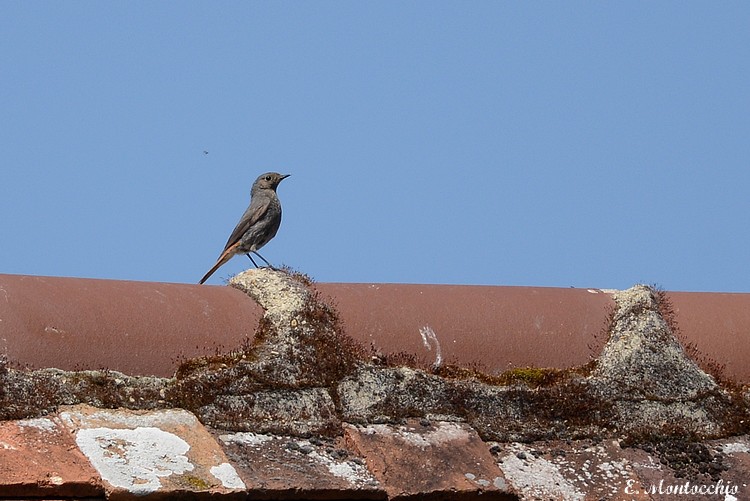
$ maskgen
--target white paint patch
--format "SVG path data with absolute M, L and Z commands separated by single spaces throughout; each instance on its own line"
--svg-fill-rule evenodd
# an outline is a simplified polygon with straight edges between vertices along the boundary
M 626 463 L 623 459 L 622 461 L 614 461 L 608 462 L 606 461 L 598 464 L 596 467 L 605 477 L 609 479 L 613 479 L 618 476 L 622 476 L 627 475 Z
M 647 458 L 649 463 L 641 462 L 634 462 L 632 465 L 639 468 L 657 470 L 662 470 L 663 466 L 660 462 L 656 462 L 653 457 L 649 455 Z
M 456 423 L 444 422 L 437 423 L 436 430 L 431 430 L 426 433 L 416 433 L 405 430 L 400 430 L 400 435 L 409 442 L 415 445 L 422 445 L 421 442 L 425 442 L 429 445 L 439 446 L 446 443 L 453 442 L 467 442 L 470 437 L 468 432 L 462 427 Z
M 16 447 L 11 444 L 9 444 L 5 442 L 0 441 L 0 448 L 6 450 L 18 450 Z
M 584 500 L 585 496 L 561 474 L 557 465 L 542 458 L 533 457 L 531 451 L 516 443 L 513 452 L 503 457 L 498 465 L 502 470 L 509 483 L 529 499 L 562 499 L 574 501 Z M 516 456 L 516 452 L 525 452 L 527 459 L 522 461 Z
M 458 424 L 449 422 L 441 422 L 436 425 L 436 429 L 418 433 L 409 428 L 402 426 L 396 429 L 391 426 L 379 424 L 375 425 L 370 425 L 361 431 L 367 434 L 372 434 L 376 433 L 388 436 L 393 436 L 398 437 L 411 445 L 423 448 L 440 445 L 451 442 L 467 442 L 470 437 L 468 432 Z
M 272 436 L 260 434 L 256 434 L 251 432 L 240 432 L 236 433 L 219 435 L 219 439 L 221 440 L 226 444 L 234 443 L 242 445 L 255 446 L 257 447 L 269 441 L 273 440 Z
M 245 489 L 246 486 L 237 473 L 233 466 L 228 463 L 223 463 L 221 464 L 210 468 L 210 473 L 222 483 L 223 487 L 231 489 Z
M 191 471 L 195 468 L 184 454 L 190 449 L 190 445 L 178 436 L 153 427 L 139 427 L 135 429 L 92 428 L 79 430 L 76 435 L 76 441 L 80 449 L 105 481 L 116 487 L 123 488 L 134 494 L 143 495 L 157 491 L 161 486 L 160 478 Z
M 432 328 L 428 326 L 422 326 L 419 330 L 423 343 L 426 349 L 431 351 L 433 343 L 435 347 L 436 358 L 434 364 L 437 367 L 441 366 L 443 359 L 442 361 L 441 347 L 436 334 Z
M 729 454 L 738 453 L 746 453 L 750 452 L 750 447 L 746 444 L 739 442 L 732 442 L 734 443 L 729 443 L 722 446 L 722 452 Z
M 482 478 L 478 478 L 472 473 L 468 472 L 463 475 L 467 480 L 477 485 L 482 488 L 486 488 L 492 485 L 499 489 L 505 489 L 506 487 L 504 479 L 501 477 L 495 477 L 492 482 L 488 480 Z
M 378 485 L 377 481 L 370 473 L 365 466 L 351 461 L 337 461 L 327 455 L 321 454 L 315 451 L 308 453 L 308 457 L 324 465 L 333 476 L 344 479 L 353 487 L 357 488 L 366 485 Z
M 30 427 L 38 429 L 45 432 L 51 433 L 56 431 L 57 427 L 54 422 L 50 419 L 46 418 L 37 418 L 31 419 L 21 420 L 17 422 L 18 426 L 23 427 Z
M 157 426 L 165 426 L 184 425 L 190 427 L 199 427 L 200 425 L 197 419 L 192 413 L 184 410 L 174 409 L 160 411 L 154 411 L 147 414 L 139 414 L 126 412 L 105 410 L 100 410 L 93 412 L 84 412 L 76 410 L 67 411 L 60 414 L 60 416 L 67 424 L 70 428 L 76 428 L 79 422 L 92 423 L 98 420 L 104 423 L 131 428 Z

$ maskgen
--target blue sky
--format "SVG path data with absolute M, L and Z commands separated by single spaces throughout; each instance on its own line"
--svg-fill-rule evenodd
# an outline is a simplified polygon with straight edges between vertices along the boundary
M 273 263 L 291 265 L 320 281 L 436 283 L 620 288 L 651 282 L 671 290 L 750 291 L 748 215 L 750 211 L 750 3 L 739 2 L 8 2 L 0 19 L 0 232 L 0 273 L 195 283 L 212 265 L 248 203 L 251 182 L 265 170 L 293 174 L 278 187 L 285 215 L 278 236 L 260 252 Z M 237 256 L 208 281 L 216 285 L 251 263 Z

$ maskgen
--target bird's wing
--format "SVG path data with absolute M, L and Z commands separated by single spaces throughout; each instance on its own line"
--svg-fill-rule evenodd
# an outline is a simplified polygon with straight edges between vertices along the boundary
M 252 226 L 259 220 L 261 219 L 268 209 L 271 200 L 267 197 L 259 198 L 251 199 L 251 203 L 243 215 L 235 228 L 231 234 L 222 253 L 240 241 L 242 237 L 248 230 Z

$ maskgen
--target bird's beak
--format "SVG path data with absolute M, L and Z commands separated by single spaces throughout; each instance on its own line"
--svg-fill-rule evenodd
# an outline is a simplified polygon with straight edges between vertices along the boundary
M 290 174 L 284 174 L 286 175 L 282 175 L 280 178 L 280 180 L 282 180 L 292 175 Z

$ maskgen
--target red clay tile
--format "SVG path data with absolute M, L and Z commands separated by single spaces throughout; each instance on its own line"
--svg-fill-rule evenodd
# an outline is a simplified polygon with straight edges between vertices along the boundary
M 214 431 L 215 435 L 255 499 L 385 499 L 385 494 L 378 482 L 367 469 L 363 460 L 337 442 L 272 435 L 256 434 L 247 432 L 225 433 Z
M 89 406 L 81 405 L 67 408 L 60 413 L 60 418 L 75 434 L 75 442 L 103 479 L 108 498 L 128 498 L 147 495 L 164 498 L 189 493 L 207 498 L 218 495 L 244 491 L 245 485 L 221 449 L 209 433 L 190 412 L 177 409 L 147 412 L 97 409 Z
M 409 420 L 405 426 L 381 425 L 357 426 L 345 425 L 345 437 L 351 448 L 363 457 L 369 469 L 385 489 L 390 499 L 421 498 L 428 499 L 448 495 L 453 499 L 474 499 L 481 494 L 481 499 L 516 499 L 489 451 L 489 446 L 483 442 L 472 428 L 465 424 L 449 422 L 430 423 L 417 420 Z
M 609 311 L 614 305 L 611 295 L 598 290 L 527 287 L 424 285 L 394 284 L 348 284 L 337 283 L 315 285 L 323 294 L 331 296 L 339 310 L 347 333 L 368 345 L 372 343 L 386 353 L 406 352 L 416 354 L 432 364 L 439 356 L 444 362 L 465 365 L 477 362 L 490 372 L 499 373 L 511 368 L 528 366 L 566 368 L 586 364 L 597 354 L 606 339 L 596 340 L 595 335 L 603 333 Z
M 636 484 L 630 487 L 629 492 L 639 492 L 654 500 L 665 501 L 677 499 L 708 500 L 720 499 L 730 501 L 750 499 L 750 453 L 748 436 L 742 436 L 712 441 L 704 443 L 714 452 L 721 452 L 726 458 L 721 462 L 728 470 L 717 472 L 720 478 L 714 479 L 708 475 L 694 472 L 677 474 L 669 465 L 653 455 L 649 455 L 642 451 L 635 450 L 644 459 L 630 461 L 632 472 L 639 480 L 640 486 Z M 686 454 L 685 459 L 690 457 Z
M 522 444 L 516 443 L 499 445 L 498 455 L 499 465 L 511 485 L 515 487 L 524 499 L 563 499 L 573 501 L 608 499 L 649 500 L 638 477 L 632 472 L 632 462 L 646 459 L 648 455 L 638 450 L 624 450 L 614 441 L 607 441 L 597 444 L 586 441 L 571 442 L 547 441 L 542 443 Z
M 672 303 L 678 327 L 681 333 L 680 339 L 685 343 L 693 343 L 701 355 L 724 366 L 724 375 L 735 382 L 750 382 L 750 294 L 670 292 L 668 296 Z
M 254 334 L 263 310 L 252 300 L 232 287 L 7 275 L 0 275 L 0 351 L 12 362 L 37 368 L 52 367 L 71 370 L 108 368 L 132 375 L 172 376 L 182 359 L 234 349 Z M 565 368 L 584 364 L 597 355 L 605 339 L 603 333 L 613 302 L 610 294 L 599 290 L 527 287 L 378 284 L 316 284 L 317 288 L 337 305 L 347 333 L 368 345 L 372 343 L 384 353 L 408 352 L 431 363 L 437 360 L 466 366 L 476 362 L 492 373 L 525 366 Z M 750 382 L 750 294 L 692 293 L 669 293 L 684 341 L 694 343 L 700 352 L 726 367 L 725 375 L 738 382 Z
M 0 497 L 42 497 L 46 498 L 61 497 L 91 497 L 102 496 L 104 492 L 100 477 L 83 454 L 79 451 L 71 434 L 58 418 L 38 418 L 16 421 L 0 422 Z
M 729 459 L 724 461 L 730 469 L 721 472 L 719 480 L 696 471 L 678 473 L 657 454 L 634 448 L 621 448 L 617 440 L 607 440 L 597 443 L 587 440 L 562 442 L 548 441 L 525 444 L 497 444 L 496 449 L 498 463 L 510 485 L 516 488 L 522 499 L 562 499 L 574 501 L 607 499 L 622 500 L 666 500 L 683 499 L 698 500 L 723 499 L 727 501 L 749 499 L 750 457 L 747 436 L 708 442 L 707 445 L 715 451 L 722 451 Z M 685 455 L 676 462 L 679 467 L 696 460 Z
M 240 345 L 245 337 L 253 337 L 262 313 L 260 307 L 243 293 L 230 287 L 204 286 L 165 283 L 8 275 L 0 275 L 0 350 L 10 361 L 35 368 L 56 367 L 64 370 L 109 369 L 132 375 L 172 376 L 180 359 L 212 354 L 216 351 L 227 351 Z
M 729 469 L 721 474 L 722 481 L 720 486 L 718 482 L 714 483 L 715 487 L 713 493 L 719 493 L 718 487 L 724 487 L 724 492 L 732 495 L 739 500 L 750 499 L 750 437 L 746 436 L 736 437 L 715 441 L 709 444 L 726 456 L 725 462 Z M 724 499 L 732 499 L 725 496 Z

